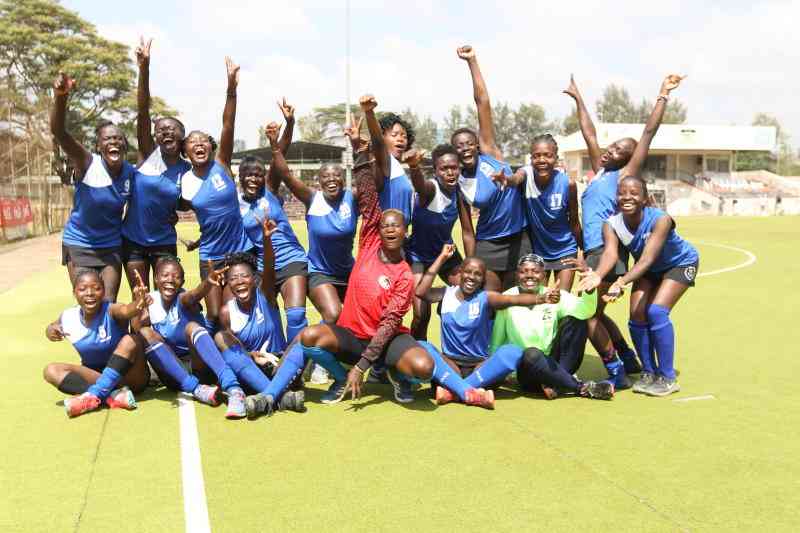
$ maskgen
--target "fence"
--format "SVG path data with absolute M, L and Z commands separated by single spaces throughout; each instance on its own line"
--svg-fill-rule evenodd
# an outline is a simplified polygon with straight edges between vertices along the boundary
M 29 205 L 30 217 L 25 217 L 24 221 L 16 216 L 2 216 L 2 242 L 7 242 L 16 239 L 51 234 L 62 229 L 69 215 L 72 206 L 73 192 L 73 186 L 63 186 L 58 176 L 27 176 L 19 178 L 0 180 L 0 202 L 4 207 L 4 211 L 25 209 L 25 204 Z

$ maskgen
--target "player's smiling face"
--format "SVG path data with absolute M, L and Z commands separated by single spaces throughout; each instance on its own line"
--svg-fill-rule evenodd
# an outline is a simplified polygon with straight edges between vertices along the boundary
M 477 138 L 473 134 L 466 132 L 461 132 L 453 138 L 453 145 L 458 153 L 461 164 L 470 169 L 474 168 L 477 162 L 478 150 L 478 143 Z
M 387 148 L 394 157 L 399 159 L 406 150 L 408 145 L 407 131 L 401 124 L 397 123 L 383 132 L 383 138 Z
M 381 218 L 379 229 L 382 245 L 385 250 L 390 251 L 401 249 L 405 241 L 406 229 L 402 214 L 394 211 L 388 211 L 383 214 Z
M 450 193 L 455 190 L 458 182 L 458 178 L 460 174 L 460 167 L 458 159 L 454 154 L 444 154 L 437 159 L 435 167 L 435 172 L 441 187 Z
M 121 165 L 124 159 L 127 148 L 127 143 L 124 135 L 120 129 L 113 125 L 107 125 L 99 131 L 97 142 L 97 149 L 106 164 L 110 167 L 117 167 Z
M 460 268 L 460 276 L 459 287 L 462 293 L 467 296 L 474 294 L 483 288 L 486 270 L 485 264 L 481 261 L 471 259 L 467 259 L 462 264 Z
M 184 152 L 194 167 L 202 167 L 209 163 L 213 157 L 213 146 L 208 135 L 202 132 L 192 132 L 186 139 Z
M 93 315 L 97 312 L 102 304 L 105 294 L 104 285 L 99 276 L 93 273 L 86 273 L 79 276 L 76 281 L 74 289 L 74 295 L 84 314 Z
M 533 145 L 531 149 L 531 164 L 534 170 L 535 175 L 544 178 L 549 177 L 553 171 L 557 162 L 557 151 L 554 145 L 546 140 Z
M 167 302 L 171 302 L 184 284 L 184 275 L 181 267 L 171 261 L 166 262 L 159 266 L 156 275 L 156 286 L 162 298 Z
M 333 201 L 337 200 L 343 191 L 344 186 L 344 182 L 341 168 L 334 165 L 326 165 L 320 169 L 318 177 L 319 186 L 326 200 Z
M 163 153 L 173 156 L 180 155 L 181 146 L 184 140 L 185 132 L 182 125 L 174 119 L 168 118 L 163 118 L 156 121 L 154 130 L 155 134 L 155 141 Z
M 618 186 L 617 197 L 617 204 L 621 212 L 626 215 L 633 215 L 639 212 L 644 208 L 647 199 L 645 193 L 643 185 L 638 179 L 632 178 L 626 178 L 621 181 Z
M 614 142 L 607 148 L 605 153 L 601 156 L 600 161 L 601 166 L 608 170 L 616 170 L 622 168 L 627 164 L 631 157 L 635 148 L 636 144 L 635 140 L 629 138 L 625 138 Z
M 524 262 L 517 269 L 517 279 L 519 288 L 521 292 L 537 292 L 544 279 L 545 271 L 543 266 L 537 263 L 531 262 Z
M 245 198 L 252 199 L 259 197 L 264 193 L 264 187 L 266 174 L 266 170 L 260 166 L 253 166 L 240 174 L 240 181 L 243 193 Z
M 228 269 L 226 276 L 227 282 L 232 292 L 238 303 L 247 304 L 253 299 L 256 282 L 256 276 L 254 271 L 246 264 L 237 264 Z

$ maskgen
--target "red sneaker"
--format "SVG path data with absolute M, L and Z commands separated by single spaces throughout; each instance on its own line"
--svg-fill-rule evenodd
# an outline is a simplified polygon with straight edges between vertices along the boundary
M 128 410 L 133 410 L 137 408 L 137 403 L 131 390 L 126 386 L 113 390 L 105 402 L 109 408 L 120 408 Z
M 455 400 L 454 394 L 443 386 L 437 386 L 436 391 L 436 397 L 435 397 L 437 405 L 442 405 L 446 404 Z
M 88 392 L 64 400 L 64 406 L 67 416 L 71 418 L 76 417 L 90 411 L 98 409 L 101 405 L 100 399 L 96 396 Z
M 487 409 L 493 410 L 495 401 L 494 395 L 494 391 L 479 388 L 477 389 L 471 389 L 467 390 L 465 403 L 468 405 L 483 407 Z

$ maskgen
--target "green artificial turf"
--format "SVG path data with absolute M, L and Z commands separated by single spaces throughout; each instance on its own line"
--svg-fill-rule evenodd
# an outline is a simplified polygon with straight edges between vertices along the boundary
M 793 382 L 797 367 L 795 285 L 798 274 L 798 218 L 679 218 L 679 233 L 699 245 L 701 274 L 746 261 L 744 254 L 711 244 L 731 245 L 753 251 L 758 261 L 748 268 L 701 278 L 672 312 L 677 334 L 676 360 L 682 392 L 661 400 L 622 392 L 611 403 L 566 397 L 551 402 L 502 389 L 494 412 L 453 404 L 436 408 L 425 387 L 408 407 L 393 402 L 388 386 L 367 386 L 363 400 L 328 406 L 317 403 L 322 387 L 307 390 L 308 413 L 283 413 L 253 422 L 224 420 L 224 409 L 195 405 L 210 521 L 213 531 L 680 531 L 792 531 L 800 520 L 797 502 L 800 474 L 799 411 Z M 41 370 L 47 362 L 78 360 L 68 343 L 48 343 L 43 334 L 46 324 L 73 302 L 63 269 L 32 276 L 0 297 L 0 333 L 4 350 L 0 360 L 1 412 L 4 440 L 0 477 L 5 494 L 0 503 L 0 531 L 184 531 L 178 416 L 174 394 L 162 389 L 140 394 L 137 412 L 103 410 L 69 421 L 60 405 L 63 395 L 42 381 Z M 605 370 L 589 344 L 580 376 L 603 379 Z M 627 335 L 627 301 L 610 306 L 609 312 Z M 197 282 L 197 256 L 184 254 L 189 286 Z M 429 337 L 438 344 L 438 318 L 433 315 Z M 303 223 L 294 225 L 302 242 L 307 243 Z M 181 224 L 183 236 L 196 233 L 191 224 Z M 674 400 L 708 395 L 714 399 L 680 402 Z M 309 309 L 309 322 L 316 323 L 319 315 Z M 123 287 L 119 300 L 127 301 L 130 292 Z

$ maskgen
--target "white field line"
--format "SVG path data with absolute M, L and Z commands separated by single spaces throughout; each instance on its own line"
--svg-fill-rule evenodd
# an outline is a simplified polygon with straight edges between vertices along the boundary
M 743 254 L 748 257 L 745 261 L 736 265 L 703 273 L 702 271 L 697 277 L 701 277 L 715 275 L 729 272 L 748 267 L 756 262 L 757 258 L 752 252 L 744 249 L 732 246 L 706 242 L 702 241 L 693 241 L 698 244 L 732 250 Z
M 695 396 L 691 397 L 679 398 L 672 400 L 673 402 L 682 403 L 693 401 L 711 400 L 715 399 L 715 395 L 708 394 L 706 395 Z
M 194 400 L 184 393 L 178 393 L 182 478 L 182 486 L 184 505 L 185 529 L 186 533 L 211 533 L 204 483 L 202 465 L 195 413 Z

